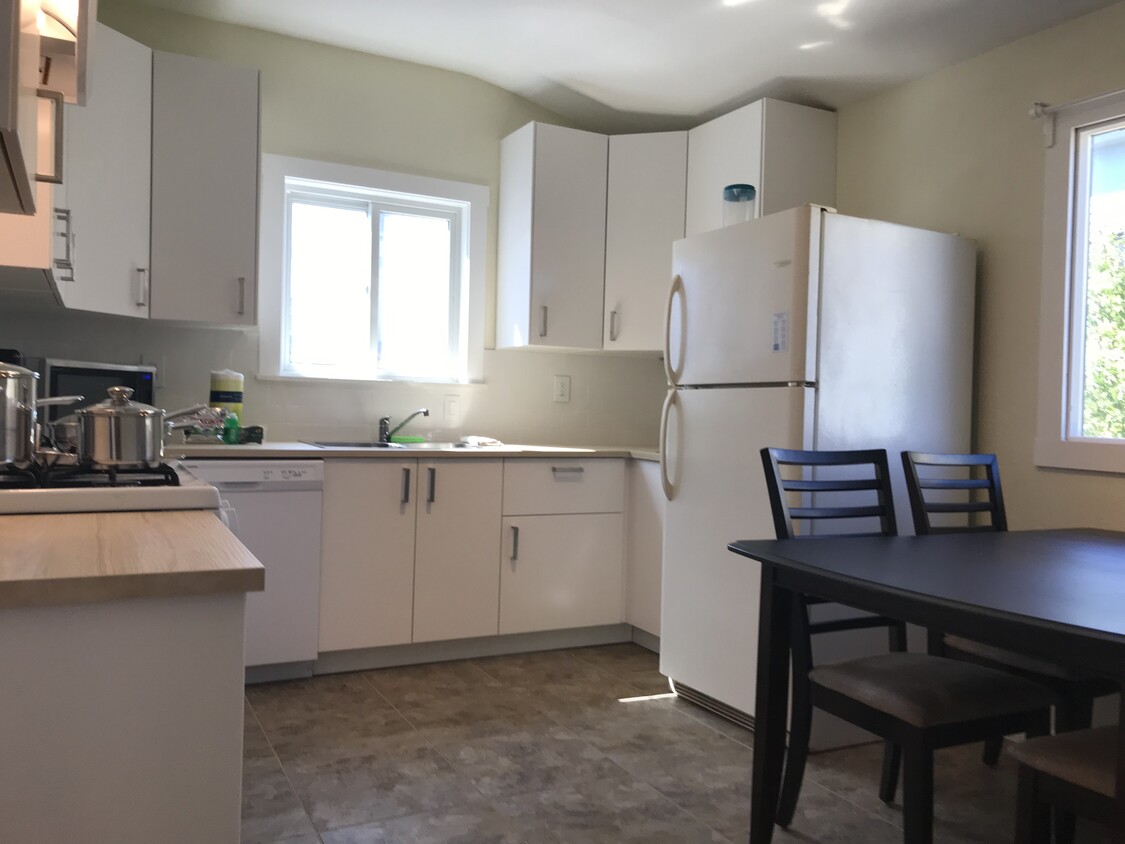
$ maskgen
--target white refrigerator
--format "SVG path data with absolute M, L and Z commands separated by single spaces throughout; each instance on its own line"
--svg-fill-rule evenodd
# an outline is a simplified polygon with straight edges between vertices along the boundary
M 961 237 L 842 215 L 817 206 L 805 206 L 675 242 L 665 344 L 665 364 L 670 385 L 661 424 L 661 470 L 667 505 L 663 548 L 661 669 L 688 698 L 736 716 L 754 714 L 760 567 L 726 550 L 730 540 L 774 537 L 759 450 L 766 446 L 809 449 L 886 448 L 891 464 L 899 532 L 910 532 L 911 520 L 898 452 L 905 449 L 962 452 L 970 448 L 975 286 L 975 244 Z M 830 661 L 886 647 L 885 634 L 866 632 L 818 637 L 818 659 Z M 812 747 L 830 746 L 859 738 L 822 712 L 814 716 Z

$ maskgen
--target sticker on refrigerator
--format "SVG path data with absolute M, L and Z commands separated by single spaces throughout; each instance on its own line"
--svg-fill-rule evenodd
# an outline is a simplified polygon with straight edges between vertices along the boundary
M 780 312 L 772 314 L 772 343 L 771 350 L 774 352 L 788 352 L 789 348 L 789 331 L 790 317 L 789 312 Z

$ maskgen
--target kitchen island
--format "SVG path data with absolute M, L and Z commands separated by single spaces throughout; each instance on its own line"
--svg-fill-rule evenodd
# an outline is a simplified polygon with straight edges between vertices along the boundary
M 243 703 L 243 627 L 245 592 L 263 589 L 265 570 L 209 510 L 0 515 L 0 772 L 0 840 L 14 844 L 26 842 L 237 842 L 239 837 Z

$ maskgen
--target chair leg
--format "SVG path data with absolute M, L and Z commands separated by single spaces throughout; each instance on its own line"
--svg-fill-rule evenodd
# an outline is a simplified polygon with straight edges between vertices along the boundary
M 803 780 L 806 765 L 811 727 L 812 709 L 808 694 L 807 679 L 802 683 L 800 678 L 794 677 L 793 683 L 790 722 L 790 730 L 784 770 L 775 821 L 778 826 L 788 827 L 794 816 Z
M 1018 775 L 1016 817 L 1014 844 L 1050 844 L 1051 815 L 1049 805 L 1038 799 L 1035 770 L 1021 764 Z
M 917 743 L 903 747 L 903 798 L 904 844 L 932 844 L 933 836 L 933 751 L 929 748 Z
M 893 804 L 896 795 L 901 761 L 901 748 L 888 740 L 884 746 L 884 751 L 879 796 L 880 800 L 885 804 Z
M 982 753 L 982 761 L 986 766 L 994 768 L 998 764 L 1003 745 L 1003 737 L 998 737 L 989 738 L 985 740 Z

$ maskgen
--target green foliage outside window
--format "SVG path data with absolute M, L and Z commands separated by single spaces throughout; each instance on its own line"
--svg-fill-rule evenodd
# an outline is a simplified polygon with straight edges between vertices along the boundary
M 1083 436 L 1125 439 L 1125 231 L 1102 231 L 1093 232 L 1090 242 L 1087 294 Z

